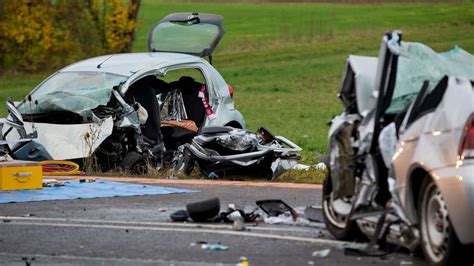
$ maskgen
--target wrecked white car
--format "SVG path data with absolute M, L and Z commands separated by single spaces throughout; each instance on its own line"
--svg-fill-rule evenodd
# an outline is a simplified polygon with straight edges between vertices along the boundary
M 26 160 L 43 160 L 47 159 L 80 161 L 94 155 L 101 170 L 107 170 L 120 166 L 125 169 L 140 170 L 145 161 L 156 165 L 166 157 L 173 157 L 173 151 L 180 145 L 189 142 L 201 128 L 208 126 L 228 126 L 245 129 L 244 117 L 234 107 L 232 90 L 212 64 L 212 53 L 223 36 L 222 15 L 181 13 L 166 16 L 150 30 L 148 41 L 149 52 L 106 55 L 77 62 L 58 71 L 42 82 L 19 105 L 8 108 L 17 115 L 13 119 L 11 114 L 9 120 L 21 126 L 13 128 L 11 123 L 4 123 L 2 131 L 4 143 L 8 143 L 9 152 L 14 158 Z M 18 141 L 29 136 L 30 142 Z M 209 62 L 203 59 L 209 56 Z
M 397 31 L 384 35 L 378 58 L 355 56 L 349 56 L 345 74 L 340 89 L 339 96 L 344 106 L 344 112 L 332 120 L 329 133 L 329 174 L 325 180 L 323 190 L 323 217 L 328 229 L 336 239 L 355 240 L 363 234 L 372 238 L 366 250 L 358 250 L 357 254 L 374 255 L 373 246 L 386 242 L 412 249 L 421 248 L 428 262 L 434 265 L 472 263 L 472 257 L 468 253 L 474 243 L 474 234 L 470 227 L 474 222 L 474 87 L 474 56 L 458 47 L 444 53 L 437 53 L 421 43 L 401 42 L 401 33 Z

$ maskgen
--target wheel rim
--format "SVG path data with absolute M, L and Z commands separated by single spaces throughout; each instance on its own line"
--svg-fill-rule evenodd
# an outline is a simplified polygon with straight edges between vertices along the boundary
M 434 183 L 431 183 L 426 190 L 426 193 L 424 194 L 421 208 L 422 212 L 421 223 L 422 237 L 424 248 L 426 253 L 433 262 L 440 262 L 445 256 L 447 251 L 449 235 L 449 225 L 448 214 L 446 204 L 439 190 Z
M 351 204 L 348 200 L 344 199 L 338 199 L 334 200 L 332 192 L 331 194 L 326 196 L 323 205 L 323 209 L 326 214 L 326 216 L 331 223 L 332 224 L 337 227 L 342 228 L 346 227 L 351 208 Z

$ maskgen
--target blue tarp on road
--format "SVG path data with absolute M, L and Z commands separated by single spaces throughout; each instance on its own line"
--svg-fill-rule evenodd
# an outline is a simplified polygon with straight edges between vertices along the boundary
M 80 183 L 77 181 L 71 181 L 64 186 L 60 187 L 46 187 L 40 190 L 28 190 L 6 191 L 0 191 L 0 203 L 25 202 L 56 200 L 63 200 L 80 199 L 95 198 L 112 197 L 129 196 L 152 195 L 158 195 L 195 192 L 191 190 L 173 188 L 156 186 L 115 182 L 98 181 L 90 183 Z

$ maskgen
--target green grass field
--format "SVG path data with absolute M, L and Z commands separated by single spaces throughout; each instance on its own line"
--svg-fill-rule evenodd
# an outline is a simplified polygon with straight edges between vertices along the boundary
M 236 107 L 242 112 L 250 129 L 254 130 L 263 125 L 276 134 L 286 136 L 304 148 L 304 162 L 310 163 L 315 162 L 311 153 L 316 152 L 326 153 L 327 122 L 342 110 L 336 95 L 347 55 L 354 54 L 376 56 L 382 35 L 386 31 L 397 29 L 403 30 L 403 40 L 422 42 L 439 52 L 450 49 L 457 44 L 469 52 L 474 53 L 474 2 L 439 4 L 381 4 L 375 5 L 357 4 L 283 3 L 199 3 L 187 2 L 173 3 L 148 0 L 143 0 L 139 16 L 141 23 L 136 35 L 134 52 L 145 51 L 148 28 L 168 13 L 179 12 L 198 12 L 217 13 L 223 15 L 226 34 L 214 57 L 213 63 L 228 83 L 234 87 Z M 0 99 L 2 103 L 8 95 L 20 99 L 48 74 L 21 75 L 9 74 L 0 77 Z M 5 106 L 1 104 L 0 112 L 5 115 Z

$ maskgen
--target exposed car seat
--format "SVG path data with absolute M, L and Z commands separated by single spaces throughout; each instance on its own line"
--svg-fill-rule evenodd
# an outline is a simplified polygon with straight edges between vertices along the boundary
M 143 78 L 131 85 L 125 97 L 133 97 L 141 106 L 147 110 L 148 114 L 148 118 L 142 130 L 144 136 L 146 141 L 152 144 L 156 144 L 160 142 L 161 138 L 160 127 L 160 119 L 159 104 L 156 97 L 156 93 L 167 89 L 168 85 L 165 81 L 160 80 L 153 76 L 148 76 Z
M 195 123 L 197 128 L 201 127 L 205 118 L 206 110 L 199 95 L 201 89 L 204 84 L 197 82 L 192 77 L 184 76 L 177 81 L 171 82 L 169 84 L 170 89 L 176 89 L 180 91 L 182 96 L 183 102 L 186 112 L 187 118 Z M 197 133 L 181 127 L 162 126 L 161 128 L 164 138 L 164 142 L 167 150 L 174 150 L 179 146 L 190 141 Z
M 187 76 L 182 76 L 176 83 L 177 87 L 180 91 L 183 97 L 184 104 L 188 118 L 188 119 L 193 120 L 199 129 L 204 121 L 205 115 L 205 108 L 201 99 L 199 95 L 201 88 L 204 84 L 200 83 L 196 81 L 191 77 Z

